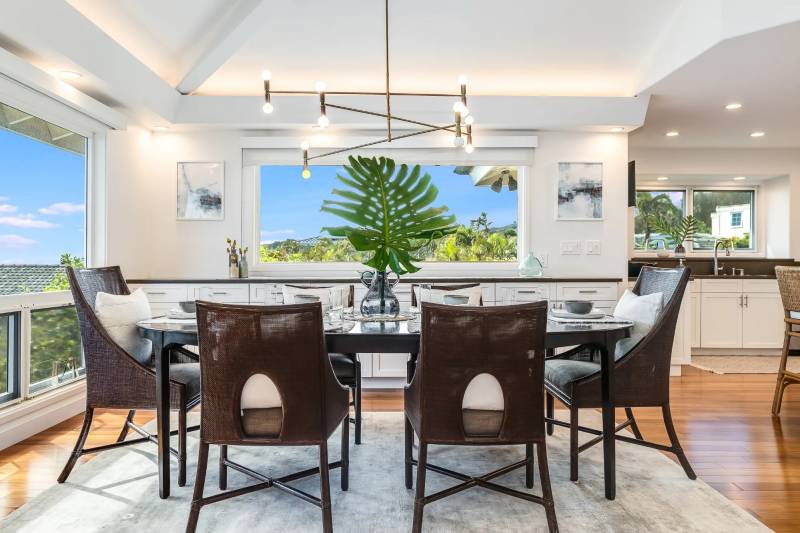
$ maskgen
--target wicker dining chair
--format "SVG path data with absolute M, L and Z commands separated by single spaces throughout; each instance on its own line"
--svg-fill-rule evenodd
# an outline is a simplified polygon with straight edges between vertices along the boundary
M 775 417 L 780 413 L 784 391 L 788 385 L 800 383 L 800 373 L 793 372 L 786 370 L 787 362 L 790 351 L 790 343 L 792 338 L 800 338 L 800 267 L 775 266 L 775 270 L 784 309 L 785 332 L 781 358 L 777 379 L 772 408 L 772 413 Z
M 614 365 L 614 400 L 616 406 L 625 408 L 627 419 L 615 429 L 615 438 L 621 441 L 641 445 L 675 454 L 689 479 L 697 478 L 680 444 L 671 418 L 669 388 L 669 378 L 675 330 L 681 302 L 689 280 L 689 268 L 656 268 L 647 266 L 642 268 L 632 292 L 638 295 L 662 293 L 664 305 L 660 315 L 647 334 L 641 339 L 624 339 L 617 343 Z M 570 428 L 570 480 L 578 480 L 578 454 L 602 441 L 602 431 L 578 425 L 578 411 L 583 408 L 601 409 L 601 364 L 593 359 L 594 347 L 584 346 L 549 358 L 545 364 L 545 373 L 547 432 L 552 435 L 554 424 Z M 633 416 L 632 407 L 661 407 L 670 446 L 645 441 Z M 570 423 L 554 420 L 554 397 L 570 409 Z M 590 433 L 594 438 L 578 446 L 578 431 Z M 627 426 L 631 428 L 635 438 L 616 434 Z
M 350 423 L 354 424 L 354 441 L 356 445 L 361 445 L 362 425 L 362 381 L 361 377 L 362 365 L 356 353 L 347 354 L 335 353 L 328 353 L 337 378 L 341 383 L 350 389 L 352 398 L 350 404 L 353 408 L 354 416 L 349 418 Z M 334 286 L 319 286 L 286 284 L 286 286 L 301 291 L 305 289 L 330 289 Z M 347 292 L 347 298 L 346 307 L 354 307 L 354 285 L 349 285 Z M 284 302 L 291 304 L 296 302 Z
M 317 303 L 277 306 L 226 305 L 200 301 L 197 310 L 203 403 L 197 472 L 190 514 L 186 529 L 187 533 L 195 532 L 201 508 L 206 505 L 263 489 L 276 488 L 322 508 L 324 532 L 332 532 L 329 468 L 341 467 L 341 489 L 348 490 L 349 455 L 348 390 L 335 378 L 325 347 L 321 304 Z M 318 446 L 320 466 L 274 479 L 230 460 L 227 453 L 227 446 Z M 261 375 L 272 381 L 280 398 L 279 405 L 270 407 L 244 406 L 242 391 L 250 378 Z M 220 445 L 220 489 L 226 491 L 207 497 L 203 496 L 210 444 Z M 317 497 L 290 486 L 289 482 L 318 473 L 321 481 L 321 496 Z M 227 468 L 235 470 L 255 479 L 258 483 L 227 491 Z M 341 423 L 341 460 L 329 464 L 327 440 Z
M 67 267 L 66 271 L 77 312 L 86 366 L 86 406 L 83 424 L 73 451 L 58 479 L 59 484 L 65 482 L 77 461 L 82 455 L 145 442 L 155 442 L 157 438 L 133 422 L 136 410 L 156 410 L 156 377 L 154 368 L 141 363 L 128 353 L 113 340 L 100 322 L 95 312 L 95 299 L 99 292 L 125 296 L 131 293 L 118 266 L 100 268 L 77 268 Z M 178 450 L 170 450 L 178 457 L 179 469 L 178 484 L 183 487 L 186 483 L 186 431 L 198 430 L 199 426 L 187 428 L 187 412 L 200 402 L 200 370 L 198 362 L 170 364 L 170 408 L 179 412 L 179 429 L 170 433 L 178 435 L 179 443 Z M 96 408 L 126 409 L 130 410 L 116 443 L 89 448 L 84 448 Z M 135 439 L 125 440 L 130 429 L 142 436 Z
M 411 304 L 414 308 L 419 306 L 419 299 L 417 294 L 423 286 L 430 291 L 435 291 L 444 293 L 451 292 L 454 294 L 462 293 L 466 290 L 472 289 L 480 286 L 480 283 L 467 283 L 465 284 L 426 285 L 424 284 L 412 284 L 411 289 Z M 482 295 L 476 305 L 483 305 L 483 300 Z
M 417 464 L 417 481 L 412 531 L 421 532 L 424 505 L 476 486 L 543 505 L 550 533 L 558 530 L 548 470 L 543 407 L 543 382 L 547 317 L 547 302 L 540 302 L 498 307 L 455 306 L 422 302 L 421 349 L 415 374 L 404 395 L 406 420 L 405 455 L 407 489 L 412 487 L 412 467 Z M 525 445 L 525 459 L 481 476 L 474 477 L 429 463 L 427 457 L 428 445 L 463 445 L 472 446 Z M 490 410 L 464 407 L 464 398 L 473 379 L 484 374 L 492 375 L 502 390 L 502 410 Z M 518 468 L 525 467 L 527 488 L 533 488 L 533 446 L 536 446 L 542 489 L 542 497 L 494 483 L 493 479 Z M 426 470 L 454 478 L 463 482 L 453 487 L 425 496 Z M 413 460 L 412 447 L 415 432 L 419 440 L 418 460 Z

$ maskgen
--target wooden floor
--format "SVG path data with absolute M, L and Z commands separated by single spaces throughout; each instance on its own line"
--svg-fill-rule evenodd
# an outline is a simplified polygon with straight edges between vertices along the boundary
M 789 388 L 784 401 L 783 415 L 775 420 L 769 415 L 775 377 L 771 375 L 716 375 L 689 368 L 682 377 L 671 379 L 672 409 L 679 436 L 699 477 L 778 532 L 800 531 L 800 521 L 797 517 L 800 509 L 800 386 Z M 7 514 L 54 484 L 74 442 L 83 417 L 77 416 L 0 453 L 0 516 Z M 125 413 L 118 411 L 106 411 L 96 414 L 89 445 L 111 442 L 116 439 Z M 367 411 L 402 410 L 402 394 L 398 391 L 365 392 L 364 405 Z M 659 410 L 640 409 L 635 412 L 645 438 L 667 442 Z M 136 421 L 143 422 L 153 415 L 143 413 Z

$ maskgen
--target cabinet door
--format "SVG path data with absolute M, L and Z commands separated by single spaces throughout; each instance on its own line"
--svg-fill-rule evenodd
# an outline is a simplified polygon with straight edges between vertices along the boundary
M 405 378 L 407 375 L 407 366 L 408 354 L 386 353 L 374 353 L 372 361 L 372 377 L 401 377 Z
M 784 311 L 779 293 L 744 293 L 744 299 L 742 333 L 742 348 L 781 348 L 783 344 L 784 332 Z
M 690 294 L 691 310 L 691 348 L 699 348 L 701 345 L 701 301 L 700 294 Z
M 741 348 L 741 330 L 742 320 L 741 293 L 703 293 L 701 303 L 701 348 Z

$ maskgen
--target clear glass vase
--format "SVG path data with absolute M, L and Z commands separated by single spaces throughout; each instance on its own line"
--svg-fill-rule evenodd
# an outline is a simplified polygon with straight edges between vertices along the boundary
M 395 279 L 390 279 L 387 272 L 367 271 L 362 273 L 361 278 L 362 283 L 367 286 L 369 290 L 362 300 L 360 306 L 361 315 L 368 317 L 395 317 L 399 314 L 400 308 L 399 301 L 392 289 L 399 281 L 399 276 L 395 275 Z
M 541 261 L 533 253 L 529 253 L 524 260 L 520 263 L 518 268 L 520 277 L 539 277 L 543 275 L 543 267 Z

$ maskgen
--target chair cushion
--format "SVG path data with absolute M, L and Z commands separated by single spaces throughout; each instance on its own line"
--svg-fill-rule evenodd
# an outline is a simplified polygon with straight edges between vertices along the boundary
M 504 411 L 492 410 L 468 409 L 462 409 L 462 418 L 465 434 L 471 437 L 493 437 L 499 434 L 502 424 L 504 416 Z
M 282 407 L 268 408 L 243 409 L 241 416 L 242 426 L 244 431 L 248 436 L 269 437 L 279 437 L 282 425 L 283 413 Z
M 335 353 L 331 353 L 329 354 L 335 375 L 340 381 L 344 379 L 347 380 L 354 380 L 356 375 L 355 368 L 355 362 L 349 357 L 343 354 Z
M 200 363 L 177 363 L 170 365 L 170 379 L 181 383 L 186 387 L 187 399 L 192 399 L 200 394 Z
M 646 335 L 659 317 L 663 308 L 663 293 L 654 293 L 640 296 L 627 289 L 617 304 L 613 313 L 614 317 L 632 321 L 634 325 L 631 332 L 631 337 L 641 339 Z
M 140 336 L 136 324 L 140 321 L 148 319 L 152 317 L 150 306 L 144 291 L 138 289 L 129 295 L 120 295 L 98 292 L 95 301 L 95 313 L 98 319 L 112 340 L 141 364 L 149 365 L 152 355 L 152 342 Z
M 423 292 L 420 286 L 416 286 L 412 289 L 415 291 L 416 302 L 420 302 L 424 301 L 434 303 L 453 305 L 465 305 L 476 306 L 480 305 L 482 292 L 481 286 L 470 287 L 450 290 L 438 289 L 430 289 Z M 453 298 L 447 298 L 451 296 L 455 296 L 468 297 L 467 301 L 463 303 Z M 421 295 L 425 296 L 424 300 Z
M 572 384 L 576 381 L 595 373 L 599 373 L 601 368 L 599 363 L 584 361 L 579 361 L 568 359 L 551 359 L 545 361 L 545 381 L 569 396 L 572 396 Z
M 637 346 L 642 339 L 637 337 L 630 337 L 619 340 L 616 345 L 614 357 L 615 361 L 619 361 L 623 357 L 628 354 L 631 350 Z

